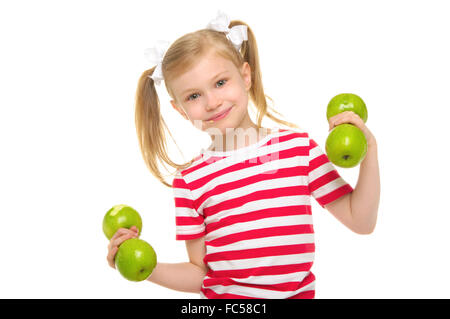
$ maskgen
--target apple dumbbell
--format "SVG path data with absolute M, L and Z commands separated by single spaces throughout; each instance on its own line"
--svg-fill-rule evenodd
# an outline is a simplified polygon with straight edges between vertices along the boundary
M 328 157 L 331 162 L 340 167 L 349 168 L 356 166 L 364 159 L 367 151 L 367 142 L 363 132 L 357 127 L 351 124 L 344 124 L 338 125 L 332 129 L 325 143 L 325 149 Z M 366 106 L 363 100 L 357 95 L 349 93 L 346 93 L 337 95 L 330 100 L 327 109 L 327 121 L 333 116 L 345 111 L 353 111 L 366 123 L 368 115 Z
M 151 274 L 157 263 L 157 256 L 152 246 L 142 239 L 132 238 L 125 241 L 119 246 L 115 259 L 115 265 L 121 275 L 128 280 L 133 281 L 141 281 L 146 279 Z M 114 205 L 105 215 L 103 221 L 103 231 L 106 237 L 110 240 L 119 228 L 130 228 L 136 226 L 140 234 L 142 230 L 142 219 L 138 212 L 131 207 L 126 205 Z

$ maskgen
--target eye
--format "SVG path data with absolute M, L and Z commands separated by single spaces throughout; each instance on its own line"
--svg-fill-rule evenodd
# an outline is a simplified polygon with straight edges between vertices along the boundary
M 189 101 L 192 101 L 196 99 L 199 95 L 198 93 L 194 93 L 187 97 L 188 102 Z M 229 80 L 225 79 L 223 79 L 216 82 L 217 87 L 221 87 L 225 85 L 225 83 Z
M 199 96 L 197 95 L 199 94 L 195 93 L 191 95 L 186 99 L 190 101 L 193 100 L 197 99 L 192 97 L 197 96 Z
M 219 80 L 216 84 L 220 83 L 224 83 L 221 85 L 220 86 L 220 87 L 224 85 L 225 85 L 225 83 L 228 81 L 225 79 L 221 79 L 223 80 Z

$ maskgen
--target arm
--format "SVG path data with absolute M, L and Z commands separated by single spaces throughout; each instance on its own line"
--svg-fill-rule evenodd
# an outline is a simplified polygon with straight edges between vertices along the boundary
M 186 246 L 189 258 L 189 262 L 179 263 L 160 263 L 158 262 L 150 277 L 146 280 L 171 289 L 186 292 L 199 293 L 204 278 L 207 272 L 207 267 L 204 265 L 203 260 L 206 252 L 204 240 L 204 236 L 200 238 L 186 241 Z
M 380 195 L 380 180 L 376 140 L 360 118 L 352 112 L 343 112 L 330 119 L 330 128 L 343 123 L 350 123 L 359 127 L 365 134 L 368 144 L 368 148 L 366 156 L 360 165 L 360 170 L 358 180 L 353 192 L 346 195 L 331 203 L 324 206 L 329 211 L 346 226 L 358 234 L 370 234 L 374 229 L 376 224 Z

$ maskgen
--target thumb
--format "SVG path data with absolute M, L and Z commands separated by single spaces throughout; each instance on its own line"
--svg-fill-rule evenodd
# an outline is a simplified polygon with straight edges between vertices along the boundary
M 138 228 L 135 226 L 133 226 L 129 229 L 135 232 L 138 232 Z

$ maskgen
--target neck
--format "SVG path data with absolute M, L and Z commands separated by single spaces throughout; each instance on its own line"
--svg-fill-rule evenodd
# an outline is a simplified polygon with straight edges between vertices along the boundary
M 258 127 L 256 124 L 251 121 L 246 125 L 241 125 L 236 128 L 227 128 L 225 134 L 219 135 L 211 135 L 212 143 L 209 149 L 213 151 L 229 151 L 236 150 L 240 148 L 249 146 L 257 142 L 269 133 L 267 128 Z

